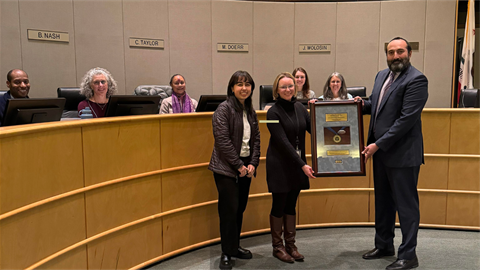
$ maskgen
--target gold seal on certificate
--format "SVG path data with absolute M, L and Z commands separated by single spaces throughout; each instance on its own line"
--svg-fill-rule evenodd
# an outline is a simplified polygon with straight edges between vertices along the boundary
M 312 126 L 312 159 L 314 174 L 316 176 L 330 176 L 365 175 L 365 168 L 364 159 L 361 153 L 363 146 L 363 118 L 361 112 L 361 103 L 357 103 L 353 101 L 321 101 L 310 105 L 311 120 Z

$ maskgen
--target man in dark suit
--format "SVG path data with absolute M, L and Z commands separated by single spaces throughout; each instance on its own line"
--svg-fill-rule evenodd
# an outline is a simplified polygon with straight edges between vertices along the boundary
M 9 91 L 0 97 L 0 125 L 3 118 L 6 104 L 8 99 L 17 98 L 28 98 L 28 94 L 30 89 L 30 85 L 29 81 L 28 76 L 25 71 L 18 69 L 12 69 L 7 74 L 7 79 L 6 83 Z
M 385 256 L 392 256 L 396 253 L 393 245 L 396 211 L 398 212 L 402 235 L 402 242 L 398 249 L 397 260 L 385 269 L 410 269 L 418 266 L 418 260 L 416 254 L 417 236 L 420 218 L 417 185 L 420 166 L 424 162 L 421 114 L 428 97 L 428 82 L 426 77 L 410 64 L 411 47 L 407 40 L 397 37 L 390 41 L 386 49 L 387 63 L 389 68 L 381 71 L 377 75 L 370 99 L 364 101 L 363 114 L 371 114 L 367 144 L 363 152 L 366 161 L 373 156 L 373 164 L 375 199 L 375 248 L 363 255 L 363 259 L 376 259 Z

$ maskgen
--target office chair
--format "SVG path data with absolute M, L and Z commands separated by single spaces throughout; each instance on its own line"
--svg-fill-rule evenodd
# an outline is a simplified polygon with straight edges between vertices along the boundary
M 479 106 L 479 89 L 461 89 L 460 97 L 459 102 L 459 108 L 478 108 Z
M 62 97 L 66 99 L 64 110 L 62 114 L 62 118 L 79 118 L 77 110 L 78 104 L 82 101 L 86 99 L 86 97 L 80 94 L 80 88 L 78 87 L 61 87 L 57 88 L 57 95 L 58 97 Z
M 351 87 L 347 87 L 347 92 L 354 97 L 357 96 L 359 96 L 363 98 L 366 97 L 366 87 L 362 86 L 355 86 Z
M 264 109 L 266 105 L 273 105 L 274 101 L 272 93 L 273 91 L 273 86 L 271 85 L 260 85 L 260 94 L 259 92 L 260 98 L 260 109 L 262 110 Z
M 167 85 L 138 85 L 134 91 L 135 96 L 136 95 L 141 95 L 145 96 L 158 95 L 161 97 L 160 104 L 162 103 L 163 99 L 170 97 L 172 94 L 172 90 L 171 86 Z

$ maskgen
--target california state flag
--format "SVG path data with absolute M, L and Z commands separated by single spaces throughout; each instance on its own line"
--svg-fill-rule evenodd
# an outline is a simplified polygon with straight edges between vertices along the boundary
M 460 94 L 461 89 L 473 89 L 473 78 L 472 74 L 473 64 L 473 54 L 475 51 L 475 15 L 474 0 L 468 0 L 468 8 L 465 29 L 464 39 L 459 73 L 457 103 L 459 102 Z

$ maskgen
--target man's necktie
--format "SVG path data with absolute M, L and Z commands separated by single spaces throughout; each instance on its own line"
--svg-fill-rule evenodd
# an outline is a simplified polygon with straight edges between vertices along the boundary
M 376 115 L 377 115 L 379 107 L 380 107 L 382 100 L 385 95 L 388 91 L 394 81 L 394 77 L 395 73 L 394 72 L 390 72 L 390 73 L 387 84 L 383 87 L 381 92 L 379 96 L 379 98 L 376 109 Z

